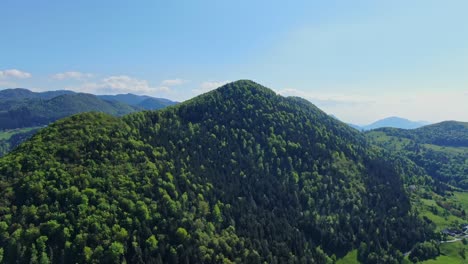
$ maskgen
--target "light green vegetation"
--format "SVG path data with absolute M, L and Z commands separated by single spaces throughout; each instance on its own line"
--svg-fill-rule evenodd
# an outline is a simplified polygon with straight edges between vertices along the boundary
M 464 245 L 461 240 L 456 242 L 440 244 L 441 255 L 434 259 L 427 260 L 420 263 L 431 264 L 449 264 L 454 263 L 458 264 L 463 263 L 468 263 L 466 259 L 468 256 L 468 245 Z M 462 256 L 465 255 L 465 258 Z
M 457 226 L 465 221 L 465 220 L 450 213 L 450 211 L 445 209 L 437 204 L 436 200 L 420 199 L 421 203 L 416 205 L 420 212 L 421 217 L 426 217 L 430 219 L 438 227 L 435 229 L 440 231 L 448 227 L 453 226 Z
M 423 144 L 423 146 L 429 149 L 431 149 L 435 151 L 444 152 L 448 154 L 461 154 L 468 153 L 468 147 L 456 147 L 444 146 L 440 146 L 432 144 Z
M 436 181 L 436 188 L 442 187 L 439 182 L 463 189 L 468 191 L 468 123 L 454 122 L 444 122 L 416 129 L 409 130 L 390 128 L 384 128 L 370 131 L 365 133 L 366 137 L 372 142 L 382 147 L 391 152 L 395 155 L 409 159 L 425 171 L 426 174 Z
M 468 192 L 454 192 L 454 198 L 464 206 L 465 210 L 468 210 Z
M 464 223 L 468 223 L 468 218 L 464 212 L 468 211 L 468 192 L 452 192 L 454 193 L 449 193 L 445 196 L 441 196 L 434 193 L 430 193 L 431 199 L 427 198 L 427 199 L 414 196 L 412 200 L 413 205 L 420 213 L 420 217 L 426 217 L 436 225 L 436 230 L 439 231 L 449 227 L 458 227 Z
M 350 264 L 359 263 L 359 261 L 357 259 L 357 250 L 353 250 L 349 252 L 342 258 L 340 259 L 335 263 L 340 264 Z
M 41 128 L 39 127 L 26 127 L 28 128 L 23 128 L 7 130 L 0 131 L 0 140 L 9 140 L 12 136 L 16 134 L 29 132 L 36 129 Z
M 27 128 L 7 130 L 0 131 L 0 157 L 4 155 L 13 149 L 17 146 L 22 142 L 29 138 L 37 132 L 41 127 L 27 127 Z

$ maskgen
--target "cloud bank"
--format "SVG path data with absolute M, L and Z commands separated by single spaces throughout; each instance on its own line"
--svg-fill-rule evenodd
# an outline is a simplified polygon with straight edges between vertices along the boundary
M 0 79 L 22 79 L 31 78 L 32 76 L 32 74 L 28 72 L 21 71 L 16 69 L 9 69 L 1 71 L 0 72 Z
M 57 73 L 52 76 L 53 79 L 60 80 L 72 79 L 77 80 L 81 80 L 93 77 L 93 74 L 89 73 L 84 73 L 76 71 L 66 71 L 68 72 Z
M 222 86 L 230 82 L 229 80 L 224 80 L 226 81 L 206 81 L 201 83 L 199 87 L 199 88 L 191 90 L 195 93 L 198 94 L 205 93 L 212 90 Z
M 73 86 L 68 86 L 67 89 L 96 94 L 112 94 L 131 93 L 143 95 L 155 95 L 161 93 L 166 93 L 171 91 L 171 87 L 181 85 L 187 83 L 188 81 L 179 78 L 175 79 L 162 80 L 159 85 L 151 85 L 149 81 L 142 79 L 140 79 L 126 75 L 113 75 L 93 81 L 89 81 Z M 83 77 L 92 77 L 92 74 L 84 74 L 77 72 L 67 72 L 54 75 L 54 79 L 62 80 L 67 79 L 79 79 L 83 80 Z

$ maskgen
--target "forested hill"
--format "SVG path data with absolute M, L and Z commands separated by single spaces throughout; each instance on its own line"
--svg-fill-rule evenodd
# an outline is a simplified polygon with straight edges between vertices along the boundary
M 130 94 L 110 95 L 104 95 L 96 96 L 91 94 L 77 93 L 70 91 L 64 90 L 40 92 L 33 92 L 29 90 L 21 88 L 0 90 L 0 156 L 3 156 L 20 143 L 31 136 L 40 127 L 45 126 L 52 122 L 64 117 L 83 112 L 96 111 L 119 116 L 137 111 L 160 109 L 177 103 L 168 99 Z M 26 130 L 26 133 L 20 132 Z
M 132 106 L 147 110 L 157 110 L 169 106 L 176 104 L 177 102 L 173 101 L 163 98 L 157 98 L 148 96 L 144 96 L 131 94 L 118 94 L 116 95 L 99 95 L 98 97 L 104 100 L 121 102 Z
M 90 94 L 65 94 L 57 96 L 51 99 L 41 99 L 5 100 L 0 107 L 0 129 L 8 129 L 46 125 L 51 122 L 70 115 L 82 112 L 95 111 L 103 112 L 114 115 L 123 115 L 137 110 L 136 108 L 119 102 L 101 100 L 95 96 Z
M 447 121 L 442 122 L 434 124 L 415 129 L 409 130 L 400 129 L 392 128 L 384 128 L 374 130 L 376 131 L 381 131 L 390 136 L 393 136 L 411 139 L 418 143 L 427 144 L 432 144 L 441 146 L 464 147 L 468 147 L 468 122 Z
M 68 94 L 74 94 L 75 92 L 67 90 L 48 91 L 42 92 L 34 92 L 24 88 L 15 88 L 11 89 L 8 89 L 0 90 L 0 100 L 10 100 L 33 99 L 51 99 L 58 96 Z
M 392 151 L 396 151 L 398 155 L 407 157 L 425 170 L 429 175 L 435 179 L 448 184 L 468 190 L 468 123 L 464 122 L 448 121 L 426 126 L 416 129 L 408 130 L 387 128 L 377 129 L 366 133 L 366 136 L 376 143 Z
M 299 98 L 285 98 L 251 81 L 237 81 L 183 103 L 159 111 L 135 113 L 119 118 L 99 113 L 79 114 L 59 121 L 42 130 L 11 153 L 0 159 L 0 250 L 4 263 L 46 261 L 57 263 L 79 262 L 137 263 L 331 263 L 335 255 L 340 256 L 357 247 L 359 259 L 365 263 L 397 263 L 416 242 L 427 239 L 433 233 L 411 210 L 409 201 L 395 168 L 386 162 L 366 144 L 363 135 L 344 124 L 331 118 L 307 101 Z
M 64 90 L 40 92 L 33 92 L 26 89 L 18 88 L 10 89 L 0 90 L 0 130 L 46 125 L 51 122 L 70 115 L 83 112 L 95 111 L 102 112 L 113 115 L 123 115 L 135 111 L 160 109 L 177 103 L 167 99 L 129 94 L 113 95 L 103 95 L 97 96 L 90 94 L 80 93 Z

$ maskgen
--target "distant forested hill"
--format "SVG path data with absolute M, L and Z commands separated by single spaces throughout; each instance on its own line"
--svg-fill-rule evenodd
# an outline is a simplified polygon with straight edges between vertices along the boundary
M 363 134 L 332 118 L 304 99 L 278 96 L 272 91 L 251 81 L 237 81 L 178 105 L 158 111 L 137 112 L 120 118 L 100 113 L 84 113 L 60 120 L 42 130 L 12 152 L 0 159 L 0 251 L 5 263 L 39 261 L 57 263 L 79 262 L 130 263 L 330 263 L 352 249 L 357 249 L 359 260 L 365 263 L 401 263 L 404 253 L 418 242 L 433 237 L 432 229 L 412 209 L 398 169 L 367 142 Z
M 428 122 L 418 121 L 412 121 L 404 118 L 393 116 L 394 117 L 389 117 L 379 120 L 376 121 L 370 124 L 366 125 L 359 126 L 354 124 L 348 124 L 351 126 L 356 129 L 364 131 L 381 128 L 392 128 L 409 129 L 413 129 L 421 127 L 429 124 Z
M 105 100 L 121 102 L 127 104 L 143 109 L 148 110 L 157 110 L 169 106 L 176 104 L 177 102 L 162 98 L 156 98 L 148 96 L 142 96 L 131 94 L 119 94 L 117 95 L 99 95 L 98 97 Z
M 6 153 L 33 134 L 37 129 L 61 118 L 69 116 L 77 113 L 95 111 L 120 116 L 136 111 L 160 109 L 172 105 L 176 104 L 176 102 L 161 98 L 155 98 L 148 96 L 142 96 L 130 94 L 122 95 L 110 95 L 96 96 L 91 94 L 77 93 L 65 90 L 40 92 L 33 92 L 29 90 L 21 88 L 11 89 L 0 90 L 0 157 Z M 1 134 L 9 135 L 13 133 L 16 135 L 6 138 L 2 138 Z M 22 131 L 26 128 L 27 132 Z
M 452 121 L 447 121 L 411 130 L 386 128 L 378 129 L 365 133 L 373 142 L 409 158 L 418 165 L 426 170 L 427 174 L 436 179 L 454 186 L 468 190 L 468 123 Z
M 65 94 L 49 99 L 37 99 L 11 100 L 6 100 L 0 107 L 0 129 L 10 129 L 46 125 L 51 122 L 70 115 L 82 112 L 94 111 L 107 113 L 113 115 L 123 115 L 138 110 L 135 108 L 125 104 L 113 101 L 104 101 L 93 95 L 89 94 Z

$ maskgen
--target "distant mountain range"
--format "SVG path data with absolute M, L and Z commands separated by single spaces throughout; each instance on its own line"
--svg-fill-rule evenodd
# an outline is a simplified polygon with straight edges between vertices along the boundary
M 430 124 L 429 122 L 421 121 L 413 121 L 403 118 L 393 116 L 395 117 L 390 117 L 379 120 L 372 123 L 371 124 L 362 126 L 353 124 L 348 124 L 352 127 L 356 129 L 365 131 L 379 128 L 388 127 L 406 129 L 413 129 L 421 127 Z
M 118 116 L 141 110 L 153 110 L 160 109 L 177 103 L 167 99 L 150 97 L 131 94 L 107 95 L 95 95 L 64 90 L 40 92 L 33 92 L 27 89 L 19 88 L 14 89 L 0 90 L 0 129 L 11 129 L 45 125 L 56 120 L 76 113 L 93 111 L 106 113 Z
M 35 92 L 22 88 L 0 90 L 0 156 L 8 152 L 17 145 L 31 136 L 40 128 L 59 119 L 82 112 L 101 112 L 117 116 L 121 116 L 130 113 L 143 110 L 156 110 L 178 103 L 167 99 L 130 94 L 108 95 L 95 95 L 64 90 L 40 92 Z

